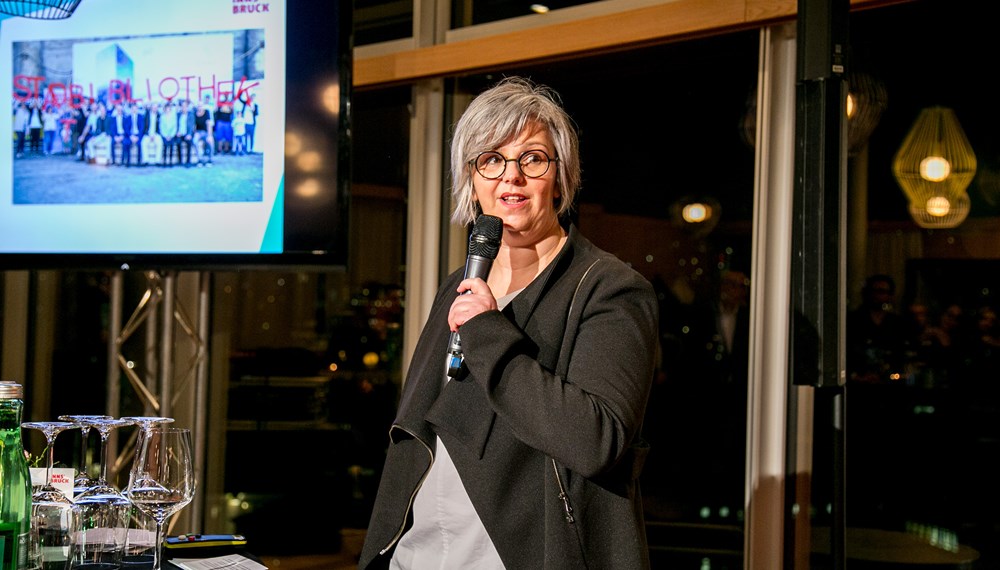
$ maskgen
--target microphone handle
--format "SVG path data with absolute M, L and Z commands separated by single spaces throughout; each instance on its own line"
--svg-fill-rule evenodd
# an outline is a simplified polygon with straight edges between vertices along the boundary
M 458 332 L 451 332 L 447 357 L 447 374 L 449 378 L 458 378 L 463 367 L 464 361 L 464 356 L 461 349 L 461 344 L 460 337 Z
M 450 378 L 459 378 L 464 360 L 464 356 L 461 347 L 460 334 L 456 331 L 451 333 L 449 341 L 447 359 L 448 371 L 447 373 Z M 467 259 L 467 263 L 464 278 L 480 278 L 484 280 L 488 277 L 492 265 L 493 259 L 470 254 Z M 462 294 L 467 294 L 472 291 L 466 291 Z
M 469 255 L 467 259 L 466 269 L 464 279 L 479 278 L 485 281 L 488 277 L 493 263 L 493 259 L 476 255 Z

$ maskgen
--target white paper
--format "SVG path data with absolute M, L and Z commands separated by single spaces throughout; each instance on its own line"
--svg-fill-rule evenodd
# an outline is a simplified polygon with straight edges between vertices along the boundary
M 52 468 L 52 485 L 64 493 L 69 499 L 73 500 L 73 494 L 75 471 L 73 468 Z M 33 486 L 41 486 L 45 484 L 46 474 L 46 468 L 29 468 Z
M 214 570 L 218 569 L 235 570 L 267 570 L 267 567 L 259 563 L 237 554 L 209 558 L 191 559 L 176 558 L 169 560 L 172 564 L 184 570 Z

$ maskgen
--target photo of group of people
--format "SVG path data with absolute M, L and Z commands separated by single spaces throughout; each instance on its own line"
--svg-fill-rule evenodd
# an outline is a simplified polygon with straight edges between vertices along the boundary
M 86 0 L 68 17 L 55 20 L 0 16 L 0 82 L 8 88 L 9 106 L 0 116 L 0 156 L 0 253 L 140 254 L 189 255 L 268 254 L 284 252 L 287 80 L 285 5 L 274 5 L 269 13 L 234 13 L 232 3 L 177 0 L 169 10 L 154 10 L 144 3 L 125 3 L 114 0 Z
M 110 106 L 103 100 L 89 101 L 74 107 L 67 103 L 57 106 L 38 98 L 14 102 L 12 127 L 15 144 L 15 157 L 71 155 L 82 163 L 117 166 L 212 166 L 214 155 L 242 156 L 254 153 L 255 129 L 260 106 L 248 95 L 235 103 L 226 95 L 215 105 L 208 99 L 194 103 L 187 100 L 145 103 L 136 101 L 118 102 Z
M 263 29 L 248 29 L 235 31 L 61 40 L 16 41 L 12 43 L 12 203 L 19 204 L 251 202 L 264 200 L 263 177 L 264 153 L 256 147 L 259 121 L 270 118 L 261 104 L 264 94 Z M 207 172 L 180 174 L 188 168 Z

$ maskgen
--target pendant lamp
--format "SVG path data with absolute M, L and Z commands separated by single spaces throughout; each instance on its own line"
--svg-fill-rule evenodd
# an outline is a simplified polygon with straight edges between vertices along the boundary
M 922 110 L 894 158 L 892 167 L 894 175 L 910 202 L 910 215 L 918 225 L 925 228 L 954 228 L 961 224 L 969 213 L 970 201 L 966 190 L 975 176 L 977 164 L 975 154 L 953 110 L 942 106 L 934 106 Z
M 719 222 L 721 215 L 721 206 L 718 200 L 708 195 L 689 195 L 676 200 L 670 207 L 670 216 L 673 225 L 693 237 L 698 238 L 706 236 L 714 229 Z
M 887 106 L 887 92 L 883 83 L 871 75 L 861 72 L 850 72 L 845 77 L 848 87 L 848 92 L 845 112 L 847 117 L 848 155 L 855 155 L 866 144 Z M 743 142 L 751 149 L 755 147 L 756 127 L 757 91 L 756 86 L 748 93 L 744 112 L 739 121 L 739 134 Z

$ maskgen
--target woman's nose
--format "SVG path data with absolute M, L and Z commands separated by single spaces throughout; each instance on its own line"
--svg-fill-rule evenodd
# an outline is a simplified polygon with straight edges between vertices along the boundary
M 508 162 L 503 174 L 502 179 L 505 182 L 513 184 L 519 183 L 523 181 L 525 177 L 521 171 L 518 161 L 513 159 L 508 159 Z

